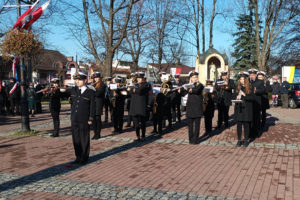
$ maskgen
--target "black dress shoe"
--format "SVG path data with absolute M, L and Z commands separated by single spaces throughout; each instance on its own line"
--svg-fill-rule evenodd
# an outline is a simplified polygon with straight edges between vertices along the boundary
M 157 134 L 157 132 L 158 131 L 154 130 L 150 133 L 153 134 Z
M 243 141 L 238 141 L 236 145 L 236 147 L 241 147 L 243 143 L 241 142 Z
M 86 165 L 88 162 L 88 160 L 84 160 L 86 161 L 80 161 L 79 164 L 82 165 Z
M 244 148 L 245 147 L 248 147 L 249 145 L 249 143 L 246 139 L 243 143 Z
M 97 140 L 101 138 L 100 136 L 93 136 L 92 140 Z
M 59 135 L 55 134 L 51 134 L 50 137 L 59 137 Z

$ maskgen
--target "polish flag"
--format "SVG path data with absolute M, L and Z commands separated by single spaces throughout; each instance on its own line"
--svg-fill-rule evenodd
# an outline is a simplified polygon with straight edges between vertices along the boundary
M 34 11 L 32 13 L 32 19 L 31 19 L 24 25 L 23 29 L 27 30 L 36 20 L 38 20 L 47 8 L 49 5 L 51 0 L 48 1 L 40 7 Z
M 28 18 L 32 13 L 36 5 L 38 4 L 39 0 L 38 0 L 31 6 L 30 6 L 28 10 L 19 17 L 17 21 L 13 27 L 13 29 L 22 27 L 26 22 L 26 21 Z

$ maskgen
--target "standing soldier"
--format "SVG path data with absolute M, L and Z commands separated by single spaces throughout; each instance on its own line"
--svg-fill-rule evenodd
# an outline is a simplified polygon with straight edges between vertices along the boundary
M 216 91 L 215 90 L 213 86 L 213 80 L 206 80 L 206 85 L 203 96 L 203 101 L 204 99 L 203 106 L 205 120 L 205 124 L 206 134 L 209 134 L 212 130 L 212 120 L 214 116 L 215 106 Z
M 96 108 L 94 122 L 93 120 L 94 135 L 92 139 L 95 140 L 99 139 L 101 137 L 100 132 L 101 134 L 102 125 L 101 116 L 103 112 L 103 109 L 105 98 L 106 85 L 103 83 L 101 73 L 99 72 L 95 72 L 93 78 L 94 76 L 95 83 L 94 81 L 94 86 L 96 90 L 95 93 Z
M 15 115 L 15 110 L 18 115 L 19 113 L 19 109 L 20 93 L 20 89 L 18 83 L 17 84 L 14 78 L 10 78 L 10 82 L 9 83 L 6 91 L 7 93 L 8 98 L 10 102 L 11 114 L 14 115 Z
M 222 125 L 223 121 L 224 123 L 226 128 L 228 128 L 229 112 L 229 108 L 232 104 L 231 100 L 235 91 L 235 85 L 233 80 L 228 78 L 228 73 L 227 71 L 223 71 L 222 73 L 221 71 L 221 79 L 218 79 L 215 85 L 217 92 L 218 97 L 217 98 L 218 119 L 218 124 L 217 128 L 220 129 Z
M 117 88 L 115 89 L 111 89 L 110 96 L 110 100 L 112 108 L 112 118 L 114 129 L 113 133 L 115 134 L 118 133 L 122 133 L 123 129 L 123 124 L 124 110 L 125 100 L 125 96 L 121 94 L 122 90 L 120 87 L 120 83 L 122 82 L 122 79 L 118 77 L 117 77 L 113 80 L 115 80 L 115 84 L 117 84 Z
M 176 90 L 172 93 L 171 97 L 172 103 L 171 101 L 172 107 L 172 121 L 175 122 L 176 122 L 176 116 L 179 123 L 180 121 L 181 123 L 181 112 L 180 108 L 181 102 L 181 94 L 179 90 L 182 90 L 180 89 Z M 178 74 L 177 74 L 173 77 L 175 77 L 175 82 L 174 80 L 173 88 L 179 87 L 183 85 L 183 83 L 180 79 L 180 75 Z
M 269 101 L 268 93 L 273 91 L 269 81 L 267 80 L 265 83 L 265 91 L 262 95 L 261 98 L 261 129 L 264 129 L 266 121 L 266 110 L 270 108 Z M 265 72 L 261 71 L 258 74 L 258 79 L 264 81 L 265 81 Z
M 260 136 L 259 129 L 260 131 L 261 126 L 260 122 L 261 116 L 261 98 L 265 91 L 264 82 L 264 81 L 257 79 L 257 74 L 258 70 L 252 68 L 248 70 L 250 81 L 252 93 L 254 93 L 253 110 L 253 120 L 251 126 L 250 133 L 250 137 L 252 140 Z
M 136 133 L 137 141 L 143 140 L 145 139 L 146 127 L 147 106 L 148 102 L 148 94 L 150 90 L 150 86 L 145 80 L 145 74 L 144 72 L 140 72 L 136 74 L 137 80 L 137 87 L 133 89 L 132 90 L 131 104 L 130 115 L 133 116 L 133 120 L 135 128 Z M 142 136 L 140 136 L 140 131 L 142 131 Z
M 36 98 L 36 113 L 42 113 L 42 108 L 41 101 L 43 94 L 42 92 L 38 93 L 37 92 Z M 35 87 L 35 90 L 36 92 L 41 91 L 43 88 L 39 82 L 38 80 L 37 83 Z
M 161 92 L 158 93 L 154 93 L 151 98 L 150 105 L 152 109 L 152 113 L 153 129 L 152 133 L 162 135 L 162 125 L 164 114 L 163 116 L 164 108 L 165 96 L 162 92 L 163 92 L 163 88 L 161 88 Z
M 61 91 L 60 93 L 59 83 L 59 79 L 57 78 L 53 78 L 51 81 L 51 85 L 50 89 L 48 93 L 49 99 L 49 107 L 52 119 L 53 119 L 54 131 L 51 137 L 59 137 L 60 120 L 59 116 L 61 107 L 61 98 L 63 97 L 63 93 Z
M 197 144 L 198 142 L 199 135 L 200 131 L 200 126 L 201 118 L 203 115 L 203 98 L 202 94 L 204 87 L 199 81 L 198 78 L 198 72 L 190 72 L 189 75 L 190 79 L 190 83 L 194 84 L 194 88 L 187 89 L 188 95 L 186 114 L 188 120 L 189 132 L 189 143 L 192 144 Z
M 72 98 L 71 118 L 72 136 L 76 159 L 73 163 L 86 164 L 88 161 L 90 149 L 90 127 L 89 127 L 92 123 L 93 119 L 95 115 L 95 104 L 94 91 L 86 87 L 86 83 L 87 75 L 81 72 L 77 72 L 74 76 L 74 81 L 75 79 L 76 86 L 67 90 L 67 92 Z
M 126 127 L 131 127 L 132 120 L 132 116 L 130 115 L 129 114 L 130 110 L 131 98 L 131 94 L 130 89 L 129 91 L 126 98 L 127 98 L 127 103 L 126 107 L 127 105 L 128 117 L 128 121 Z M 136 77 L 134 73 L 131 73 L 130 77 L 131 81 L 131 84 L 134 85 L 136 84 Z

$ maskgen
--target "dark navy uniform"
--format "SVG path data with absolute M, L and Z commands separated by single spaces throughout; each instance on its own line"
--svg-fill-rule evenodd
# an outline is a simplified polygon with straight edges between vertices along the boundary
M 72 97 L 71 119 L 72 135 L 73 142 L 76 158 L 75 162 L 79 162 L 79 163 L 83 164 L 87 163 L 89 157 L 90 147 L 90 127 L 88 123 L 89 121 L 93 121 L 95 114 L 95 102 L 94 91 L 84 86 L 81 88 L 76 87 L 67 89 L 68 94 Z M 86 79 L 87 75 L 79 75 L 81 74 L 75 76 L 75 78 L 82 78 L 79 76 L 83 76 L 82 79 Z
M 150 86 L 148 83 L 144 82 L 140 84 L 136 84 L 138 88 L 135 88 L 131 94 L 132 95 L 131 100 L 131 104 L 130 113 L 129 113 L 133 118 L 133 120 L 136 132 L 137 139 L 140 140 L 140 129 L 142 132 L 142 138 L 143 140 L 145 138 L 146 128 L 147 104 L 148 106 L 148 94 L 150 90 Z M 144 76 L 142 73 L 137 75 L 137 78 L 144 78 Z
M 51 90 L 49 93 L 49 107 L 52 119 L 53 119 L 54 131 L 52 137 L 59 137 L 60 120 L 59 116 L 61 108 L 61 98 L 63 97 L 63 93 L 61 93 L 59 88 L 55 89 L 51 89 Z
M 172 93 L 171 97 L 172 111 L 172 121 L 175 122 L 176 122 L 176 117 L 179 122 L 181 122 L 181 112 L 180 108 L 181 102 L 181 97 L 182 97 L 181 93 L 178 92 L 178 90 L 176 90 Z M 184 84 L 180 81 L 176 82 L 173 83 L 173 88 L 179 87 L 183 85 Z
M 125 96 L 121 94 L 121 92 L 122 90 L 118 88 L 118 89 L 110 91 L 110 100 L 112 107 L 112 118 L 114 129 L 114 133 L 121 133 L 123 130 L 123 122 L 124 112 L 125 100 Z
M 203 93 L 203 100 L 204 100 L 203 104 L 205 124 L 206 134 L 209 134 L 212 130 L 212 120 L 214 116 L 215 108 L 215 103 L 217 95 L 215 90 L 214 89 L 212 93 L 206 92 Z M 212 82 L 208 81 L 207 80 L 207 84 L 211 85 L 212 88 Z
M 14 79 L 11 78 L 11 80 L 13 80 L 13 82 L 10 82 L 6 90 L 7 95 L 10 102 L 10 106 L 11 112 L 14 116 L 16 110 L 17 115 L 18 113 L 19 115 L 19 111 L 20 95 L 20 88 L 18 84 L 16 83 Z
M 152 133 L 157 133 L 160 135 L 162 135 L 162 129 L 163 115 L 164 109 L 165 95 L 161 93 L 159 93 L 151 95 L 151 100 L 149 104 L 150 105 L 152 109 L 152 113 L 153 129 Z
M 94 135 L 92 139 L 98 139 L 101 137 L 100 132 L 101 134 L 102 124 L 101 116 L 103 113 L 103 109 L 105 102 L 105 96 L 106 86 L 105 84 L 101 82 L 101 85 L 100 83 L 96 84 L 95 88 L 96 90 L 95 92 L 95 96 L 96 108 L 94 122 L 93 120 Z

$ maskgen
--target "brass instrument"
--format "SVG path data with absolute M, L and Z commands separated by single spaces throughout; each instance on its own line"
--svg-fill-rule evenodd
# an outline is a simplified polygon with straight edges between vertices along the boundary
M 168 83 L 170 83 L 169 80 L 164 81 L 161 85 L 161 94 L 162 92 L 165 96 L 170 92 L 171 88 L 171 85 Z

